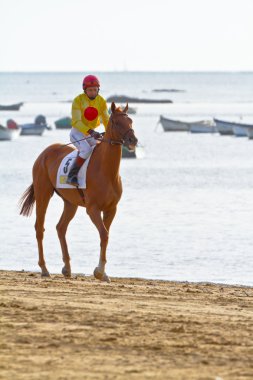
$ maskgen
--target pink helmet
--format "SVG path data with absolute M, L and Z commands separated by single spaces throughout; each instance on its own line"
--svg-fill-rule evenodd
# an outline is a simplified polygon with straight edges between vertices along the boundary
M 83 90 L 87 89 L 89 87 L 100 87 L 100 83 L 98 78 L 96 76 L 92 75 L 90 75 L 86 76 L 83 80 Z

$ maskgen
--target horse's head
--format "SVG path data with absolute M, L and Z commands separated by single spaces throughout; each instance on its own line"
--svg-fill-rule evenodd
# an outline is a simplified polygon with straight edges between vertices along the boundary
M 135 135 L 134 131 L 132 127 L 132 119 L 127 115 L 128 103 L 123 110 L 119 107 L 117 108 L 114 102 L 111 105 L 111 114 L 108 127 L 110 128 L 110 139 L 120 142 L 130 150 L 133 150 L 137 144 L 138 141 Z

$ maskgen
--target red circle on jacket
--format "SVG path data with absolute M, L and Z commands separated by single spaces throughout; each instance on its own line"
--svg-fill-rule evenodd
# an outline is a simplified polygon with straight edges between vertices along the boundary
M 84 111 L 84 116 L 88 121 L 92 121 L 97 118 L 98 114 L 98 110 L 94 107 L 87 107 Z

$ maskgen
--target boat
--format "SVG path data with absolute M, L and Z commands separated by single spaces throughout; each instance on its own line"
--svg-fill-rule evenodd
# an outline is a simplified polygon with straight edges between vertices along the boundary
M 247 135 L 247 128 L 245 127 L 239 126 L 237 125 L 233 127 L 233 132 L 236 137 L 246 137 Z
M 231 122 L 220 120 L 215 118 L 214 120 L 219 133 L 222 135 L 234 135 L 239 137 L 243 136 L 247 136 L 247 129 L 253 127 L 253 125 L 235 122 Z
M 22 103 L 19 103 L 11 105 L 0 105 L 0 111 L 12 111 L 19 110 L 21 106 L 23 106 L 24 103 L 20 102 Z
M 136 158 L 136 151 L 135 149 L 130 151 L 127 147 L 123 146 L 122 147 L 122 158 Z
M 70 117 L 64 117 L 60 119 L 56 121 L 55 120 L 55 125 L 56 129 L 70 129 L 72 127 L 71 122 L 72 121 Z
M 246 129 L 247 135 L 249 139 L 253 139 L 253 126 L 248 126 Z
M 197 122 L 189 123 L 189 131 L 192 133 L 216 133 L 217 131 L 216 126 L 212 120 L 205 120 Z
M 46 128 L 46 126 L 45 125 L 41 125 L 33 123 L 30 123 L 26 124 L 20 125 L 21 129 L 21 131 L 20 135 L 24 136 L 25 135 L 32 135 L 41 136 Z
M 11 140 L 16 137 L 18 136 L 20 131 L 17 129 L 10 129 L 1 125 L 0 126 L 0 139 L 1 141 L 5 140 Z
M 216 125 L 218 132 L 222 135 L 232 135 L 234 134 L 233 129 L 234 123 L 229 122 L 214 118 L 214 121 Z
M 160 122 L 165 132 L 171 132 L 175 131 L 179 132 L 184 131 L 188 131 L 189 129 L 189 123 L 171 119 L 165 117 L 161 115 L 160 116 L 159 124 Z
M 41 136 L 43 133 L 45 129 L 51 130 L 52 129 L 51 126 L 48 126 L 46 119 L 47 118 L 43 115 L 40 115 L 36 116 L 34 123 L 29 123 L 21 125 L 20 124 L 21 130 L 21 131 L 20 135 L 24 136 L 25 135 L 34 135 Z

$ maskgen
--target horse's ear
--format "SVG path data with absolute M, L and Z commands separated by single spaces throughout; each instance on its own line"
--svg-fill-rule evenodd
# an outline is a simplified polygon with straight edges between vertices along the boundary
M 123 111 L 123 113 L 127 113 L 128 109 L 128 103 L 127 103 Z
M 116 106 L 114 102 L 112 102 L 111 105 L 111 109 L 112 113 L 115 112 L 116 108 Z

